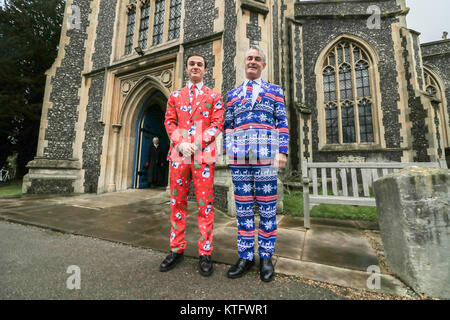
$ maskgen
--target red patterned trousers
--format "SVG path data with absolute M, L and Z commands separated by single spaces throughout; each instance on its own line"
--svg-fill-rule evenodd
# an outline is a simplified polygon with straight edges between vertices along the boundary
M 171 162 L 170 184 L 171 196 L 171 221 L 170 244 L 172 252 L 181 253 L 186 249 L 185 233 L 187 214 L 186 210 L 189 191 L 189 184 L 192 179 L 198 208 L 198 226 L 200 233 L 200 237 L 198 243 L 199 255 L 211 255 L 212 249 L 214 216 L 213 195 L 213 188 L 215 164 L 196 163 Z

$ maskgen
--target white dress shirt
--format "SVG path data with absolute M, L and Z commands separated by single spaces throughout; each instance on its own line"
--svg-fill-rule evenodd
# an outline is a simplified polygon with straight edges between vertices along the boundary
M 253 84 L 252 99 L 252 105 L 254 104 L 261 90 L 261 78 L 260 78 L 253 80 Z M 244 97 L 247 90 L 247 85 L 250 80 L 246 79 L 244 83 Z
M 198 83 L 196 83 L 196 94 L 197 96 L 202 93 L 201 89 L 203 86 L 203 81 L 202 81 Z M 190 81 L 188 81 L 187 86 L 188 84 L 189 92 L 191 92 L 191 90 L 193 83 Z

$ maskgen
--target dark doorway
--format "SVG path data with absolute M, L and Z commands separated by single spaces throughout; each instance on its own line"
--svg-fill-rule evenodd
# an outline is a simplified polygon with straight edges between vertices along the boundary
M 169 140 L 164 125 L 165 112 L 160 101 L 155 102 L 156 99 L 152 99 L 144 108 L 138 120 L 138 134 L 136 135 L 137 143 L 136 172 L 135 170 L 134 188 L 149 188 L 150 186 L 148 179 L 148 167 L 145 163 L 150 163 L 149 155 L 150 147 L 152 146 L 154 137 L 158 137 L 160 147 L 163 153 L 164 165 L 158 168 L 159 173 L 162 175 L 162 187 L 167 186 L 168 180 L 168 163 L 166 160 L 169 147 Z

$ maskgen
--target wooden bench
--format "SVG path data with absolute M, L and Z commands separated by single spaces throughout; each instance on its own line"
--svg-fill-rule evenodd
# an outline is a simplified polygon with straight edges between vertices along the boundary
M 415 166 L 418 167 L 430 167 L 439 168 L 440 164 L 436 162 L 404 163 L 344 163 L 332 162 L 334 163 L 322 162 L 317 163 L 302 161 L 302 175 L 304 206 L 304 224 L 305 228 L 310 228 L 310 210 L 314 205 L 323 204 L 338 204 L 368 206 L 376 206 L 375 198 L 370 196 L 370 192 L 374 181 L 388 174 L 403 168 Z M 329 180 L 331 180 L 331 190 L 333 195 L 328 195 L 328 188 Z M 319 194 L 319 188 L 320 184 L 322 189 L 322 194 Z M 310 194 L 310 186 L 312 182 L 312 194 Z

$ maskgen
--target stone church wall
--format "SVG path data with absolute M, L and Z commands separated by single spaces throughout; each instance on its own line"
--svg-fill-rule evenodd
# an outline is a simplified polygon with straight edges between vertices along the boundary
M 401 161 L 402 152 L 399 150 L 401 142 L 398 102 L 399 98 L 396 68 L 396 63 L 391 25 L 399 22 L 398 18 L 394 16 L 381 17 L 381 29 L 370 29 L 366 27 L 368 17 L 366 13 L 367 8 L 372 4 L 379 6 L 382 12 L 398 12 L 402 9 L 393 1 L 373 1 L 371 2 L 352 2 L 332 3 L 328 2 L 317 5 L 313 5 L 306 3 L 296 3 L 295 18 L 302 22 L 303 44 L 303 58 L 305 62 L 304 69 L 305 78 L 304 80 L 306 105 L 312 109 L 312 148 L 314 161 L 337 161 L 337 156 L 344 155 L 364 156 L 368 162 L 370 158 L 375 161 Z M 382 123 L 385 133 L 379 138 L 385 140 L 386 150 L 360 150 L 322 151 L 318 149 L 319 141 L 318 132 L 319 128 L 318 117 L 315 69 L 319 56 L 325 46 L 342 34 L 353 35 L 365 40 L 377 53 L 379 57 L 379 66 L 381 97 L 381 105 L 382 113 L 377 120 Z M 349 16 L 338 20 L 337 13 Z
M 100 159 L 102 148 L 102 143 L 104 132 L 104 126 L 101 122 L 102 107 L 105 83 L 105 71 L 98 72 L 90 79 L 89 100 L 86 110 L 85 137 L 82 147 L 83 149 L 83 161 L 82 166 L 85 171 L 84 182 L 84 186 L 85 192 L 92 193 L 97 192 L 98 180 L 100 173 Z M 101 70 L 109 66 L 112 48 L 113 35 L 116 7 L 117 0 L 101 0 L 100 5 L 94 50 L 92 58 L 93 64 L 93 71 Z

